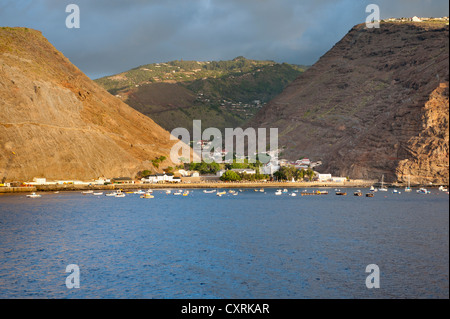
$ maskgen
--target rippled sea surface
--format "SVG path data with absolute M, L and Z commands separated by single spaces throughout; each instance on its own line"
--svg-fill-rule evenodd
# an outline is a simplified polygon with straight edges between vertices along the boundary
M 378 192 L 374 198 L 354 197 L 352 189 L 347 189 L 348 196 L 335 196 L 334 189 L 326 196 L 274 196 L 275 189 L 266 189 L 264 193 L 245 188 L 238 196 L 207 194 L 196 188 L 187 196 L 166 195 L 164 191 L 154 190 L 154 199 L 142 199 L 133 194 L 120 198 L 69 193 L 42 193 L 42 198 L 30 199 L 22 195 L 0 195 L 0 298 L 240 298 L 244 299 L 259 298 L 449 298 L 449 195 L 435 190 L 430 194 Z M 66 267 L 74 263 L 80 268 L 80 289 L 66 288 Z M 366 267 L 374 263 L 380 268 L 380 289 L 366 288 Z

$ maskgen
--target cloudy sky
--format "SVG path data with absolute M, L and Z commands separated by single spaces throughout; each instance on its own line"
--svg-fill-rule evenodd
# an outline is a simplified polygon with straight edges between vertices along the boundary
M 346 34 L 354 25 L 366 22 L 366 5 L 373 3 L 379 5 L 381 18 L 423 16 L 448 16 L 449 5 L 447 0 L 253 0 L 65 0 L 0 0 L 0 26 L 21 26 L 40 30 L 51 43 L 91 78 L 114 74 L 145 64 L 175 60 L 228 60 L 241 55 L 253 59 L 260 59 L 299 64 L 312 64 Z M 66 29 L 66 6 L 72 3 L 80 7 L 80 29 Z

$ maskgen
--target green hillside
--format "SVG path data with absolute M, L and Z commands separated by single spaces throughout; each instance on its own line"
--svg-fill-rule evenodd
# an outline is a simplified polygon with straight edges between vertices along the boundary
M 144 65 L 119 74 L 98 79 L 96 82 L 134 108 L 150 117 L 167 130 L 179 127 L 191 128 L 193 119 L 200 119 L 204 127 L 214 126 L 220 129 L 241 126 L 252 117 L 267 102 L 282 92 L 285 87 L 299 76 L 307 68 L 303 66 L 276 63 L 272 61 L 257 61 L 239 57 L 229 61 L 177 61 Z

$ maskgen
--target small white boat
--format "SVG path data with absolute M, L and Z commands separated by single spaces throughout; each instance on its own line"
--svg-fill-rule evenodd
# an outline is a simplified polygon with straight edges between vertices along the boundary
M 440 186 L 439 189 L 439 191 L 446 192 L 448 192 L 448 189 L 446 187 L 442 186 Z
M 421 189 L 417 190 L 417 193 L 424 194 L 429 194 L 432 192 L 430 191 L 429 191 L 425 188 L 419 188 Z
M 220 197 L 221 196 L 226 194 L 226 191 L 221 191 L 223 192 L 217 192 L 216 195 Z
M 275 192 L 275 195 L 280 196 L 278 195 L 282 195 L 282 191 L 280 190 L 279 190 Z
M 289 191 L 287 189 L 283 189 L 283 193 L 287 193 Z
M 103 192 L 94 192 L 93 195 L 95 196 L 99 196 L 103 195 Z
M 32 194 L 26 195 L 26 197 L 31 198 L 39 198 L 42 196 L 33 192 Z
M 298 195 L 294 192 L 289 195 L 293 197 L 297 196 Z
M 404 191 L 407 192 L 411 192 L 412 190 L 410 186 L 410 175 L 408 175 L 408 185 L 409 186 L 405 187 Z
M 264 189 L 261 189 L 258 191 L 263 192 L 264 192 Z
M 177 191 L 172 194 L 174 195 L 182 195 L 183 194 L 182 191 Z
M 373 185 L 370 187 L 370 191 L 375 191 L 375 189 Z
M 140 196 L 140 198 L 150 199 L 155 197 L 154 196 L 153 197 L 152 192 L 146 192 L 146 193 Z
M 145 191 L 144 191 L 140 189 L 140 190 L 135 191 L 134 194 L 139 194 L 140 195 L 145 194 Z
M 217 191 L 215 190 L 203 190 L 204 193 L 214 193 Z
M 165 193 L 167 194 L 171 194 L 171 190 L 166 190 Z
M 87 191 L 83 191 L 82 194 L 91 194 L 95 192 L 93 190 L 89 190 Z
M 115 192 L 111 192 L 113 193 L 109 193 L 105 194 L 105 196 L 112 197 L 117 195 L 117 193 Z
M 381 188 L 378 189 L 378 191 L 387 192 L 388 190 L 388 189 L 384 187 L 384 175 L 382 175 Z
M 401 192 L 400 192 L 396 189 L 395 189 L 391 192 L 394 194 L 401 194 Z

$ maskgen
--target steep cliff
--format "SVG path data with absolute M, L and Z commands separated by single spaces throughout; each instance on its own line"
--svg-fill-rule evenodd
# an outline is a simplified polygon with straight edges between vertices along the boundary
M 30 180 L 34 177 L 41 176 L 51 179 L 89 179 L 100 177 L 134 176 L 140 169 L 151 167 L 150 160 L 163 155 L 167 157 L 174 142 L 170 140 L 170 134 L 154 123 L 151 119 L 136 111 L 107 92 L 88 78 L 46 40 L 40 32 L 25 28 L 0 28 L 0 178 L 7 174 L 7 180 Z
M 314 65 L 301 75 L 277 97 L 269 103 L 258 113 L 249 126 L 256 127 L 279 127 L 279 145 L 284 145 L 283 157 L 294 159 L 303 156 L 322 161 L 321 171 L 354 178 L 380 178 L 384 173 L 387 181 L 405 181 L 410 174 L 412 183 L 448 183 L 449 154 L 448 149 L 449 132 L 448 119 L 449 104 L 448 95 L 449 69 L 449 25 L 420 23 L 382 23 L 380 29 L 368 29 L 362 24 L 355 27 Z

